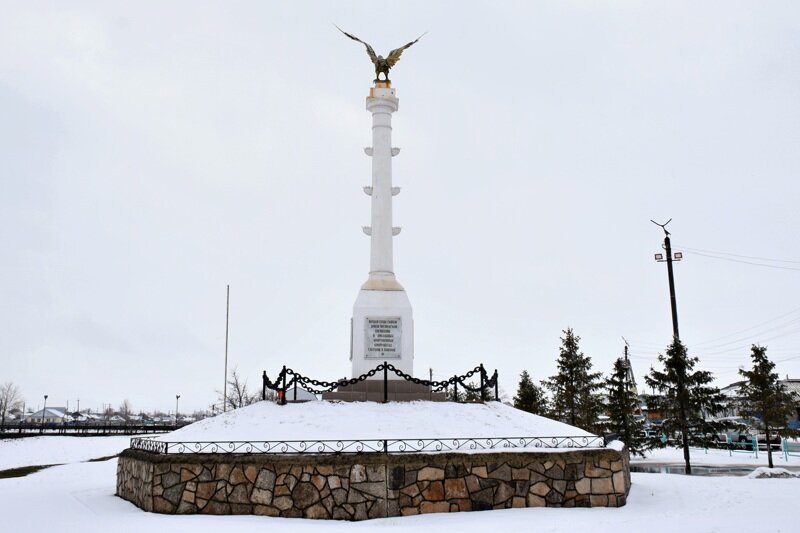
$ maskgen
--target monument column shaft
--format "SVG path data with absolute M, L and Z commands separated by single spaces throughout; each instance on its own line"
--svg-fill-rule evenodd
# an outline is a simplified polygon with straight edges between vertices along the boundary
M 366 101 L 366 110 L 372 114 L 372 145 L 364 151 L 372 158 L 372 182 L 364 191 L 371 196 L 371 226 L 362 228 L 370 237 L 370 269 L 368 279 L 362 286 L 354 305 L 351 326 L 351 355 L 353 378 L 368 372 L 384 361 L 389 361 L 398 369 L 413 376 L 414 341 L 413 333 L 414 329 L 412 308 L 405 290 L 395 277 L 393 265 L 393 238 L 400 230 L 392 226 L 392 209 L 393 195 L 398 193 L 400 189 L 392 187 L 392 159 L 398 150 L 392 148 L 392 114 L 399 109 L 395 91 L 388 82 L 375 82 Z M 369 379 L 383 379 L 382 375 L 376 374 Z
M 372 186 L 371 209 L 371 239 L 370 276 L 385 277 L 393 277 L 392 195 L 392 170 L 391 115 L 397 108 L 396 102 L 386 99 L 373 99 L 368 104 L 368 108 L 372 113 L 373 118 L 372 135 Z

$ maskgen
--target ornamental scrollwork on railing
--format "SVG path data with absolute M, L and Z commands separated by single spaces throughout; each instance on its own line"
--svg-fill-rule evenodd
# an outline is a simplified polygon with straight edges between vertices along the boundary
M 464 450 L 472 451 L 502 449 L 554 449 L 577 448 L 604 448 L 603 438 L 599 436 L 555 436 L 550 437 L 443 438 L 403 439 L 343 440 L 249 441 L 197 441 L 171 442 L 139 438 L 131 439 L 131 449 L 161 454 L 342 454 L 453 452 Z

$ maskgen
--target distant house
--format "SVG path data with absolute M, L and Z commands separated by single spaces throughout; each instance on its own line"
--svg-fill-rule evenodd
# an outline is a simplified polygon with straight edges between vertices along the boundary
M 65 407 L 48 407 L 33 413 L 30 413 L 25 417 L 24 422 L 31 423 L 61 423 L 65 421 L 67 416 L 67 411 Z
M 741 405 L 740 388 L 744 385 L 745 381 L 737 381 L 726 386 L 720 389 L 721 394 L 725 397 L 724 408 L 723 412 L 718 415 L 722 417 L 728 417 L 741 416 L 749 413 L 741 413 Z M 793 420 L 800 420 L 800 379 L 791 379 L 787 378 L 778 382 L 784 386 L 786 391 L 794 397 L 795 401 L 795 412 L 793 416 Z

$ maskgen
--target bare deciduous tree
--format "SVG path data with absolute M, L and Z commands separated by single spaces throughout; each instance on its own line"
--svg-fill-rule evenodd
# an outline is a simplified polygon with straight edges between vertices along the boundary
M 0 425 L 4 425 L 7 413 L 13 409 L 18 408 L 22 402 L 22 397 L 20 389 L 12 382 L 5 382 L 0 388 Z
M 120 405 L 118 411 L 120 415 L 128 421 L 133 411 L 132 410 L 131 402 L 126 398 Z
M 259 395 L 248 393 L 247 380 L 240 377 L 237 370 L 233 369 L 230 374 L 227 384 L 227 397 L 223 399 L 223 395 L 221 391 L 217 391 L 220 398 L 220 403 L 224 403 L 228 409 L 237 409 L 254 403 L 259 400 Z

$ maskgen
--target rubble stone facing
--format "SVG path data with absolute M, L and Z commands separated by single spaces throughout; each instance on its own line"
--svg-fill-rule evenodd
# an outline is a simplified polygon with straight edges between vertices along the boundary
M 243 514 L 320 519 L 357 520 L 440 512 L 455 512 L 527 507 L 619 507 L 625 505 L 630 486 L 629 454 L 627 450 L 589 449 L 558 452 L 459 453 L 384 455 L 228 455 L 224 454 L 164 455 L 128 449 L 119 456 L 117 471 L 117 495 L 148 511 L 169 514 Z

